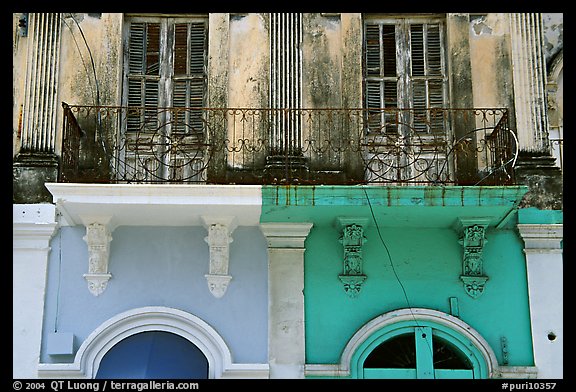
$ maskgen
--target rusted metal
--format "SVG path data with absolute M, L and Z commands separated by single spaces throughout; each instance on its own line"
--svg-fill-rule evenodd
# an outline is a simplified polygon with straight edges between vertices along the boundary
M 506 185 L 515 183 L 513 167 L 517 146 L 514 132 L 510 129 L 507 109 L 498 108 L 446 109 L 359 109 L 337 108 L 308 109 L 234 108 L 167 108 L 64 105 L 64 131 L 60 182 L 165 183 L 309 184 L 362 184 L 366 183 L 415 184 Z M 272 139 L 278 135 L 278 118 L 297 119 L 300 141 L 284 146 Z M 458 167 L 464 165 L 468 168 L 475 167 L 475 172 L 464 181 L 458 175 Z M 454 124 L 469 124 L 471 129 L 455 131 Z

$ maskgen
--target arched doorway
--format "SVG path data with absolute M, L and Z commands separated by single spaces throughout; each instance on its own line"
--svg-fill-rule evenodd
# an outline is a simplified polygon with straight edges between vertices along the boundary
M 489 378 L 497 362 L 493 352 L 486 341 L 473 329 L 461 320 L 445 313 L 427 309 L 401 309 L 380 316 L 370 321 L 356 332 L 344 350 L 341 361 L 342 365 L 348 363 L 350 367 L 350 377 L 355 378 Z
M 100 363 L 96 378 L 137 379 L 204 379 L 208 378 L 208 361 L 202 351 L 187 339 L 172 333 L 161 331 L 149 331 L 135 334 L 128 337 L 115 344 L 104 356 Z
M 367 346 L 359 360 L 362 364 L 361 378 L 413 378 L 417 379 L 434 378 L 479 378 L 481 371 L 481 363 L 476 357 L 474 352 L 462 341 L 427 323 L 415 325 L 405 321 L 402 326 L 396 325 L 394 329 L 381 335 Z

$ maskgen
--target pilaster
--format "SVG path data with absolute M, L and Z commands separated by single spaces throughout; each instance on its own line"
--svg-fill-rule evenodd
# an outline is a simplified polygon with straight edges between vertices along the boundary
M 46 281 L 48 258 L 50 251 L 50 241 L 57 229 L 56 214 L 54 205 L 48 204 L 13 204 L 13 279 L 13 378 L 20 379 L 37 378 L 37 368 L 40 356 L 45 301 Z
M 525 244 L 524 251 L 526 258 L 532 338 L 535 364 L 538 370 L 538 378 L 554 379 L 563 377 L 563 255 L 562 251 L 563 229 L 563 224 L 518 224 L 518 230 Z
M 50 195 L 44 186 L 44 182 L 51 182 L 56 180 L 58 171 L 58 160 L 55 154 L 55 144 L 57 109 L 58 79 L 61 33 L 61 13 L 29 13 L 28 18 L 28 47 L 21 132 L 19 154 L 14 158 L 13 175 L 13 198 L 15 203 L 31 203 L 50 202 Z
M 269 356 L 270 378 L 304 378 L 305 354 L 304 297 L 304 243 L 312 227 L 312 223 L 261 223 L 260 227 L 268 242 L 269 270 L 268 274 L 269 290 Z
M 509 18 L 513 81 L 514 87 L 514 104 L 517 134 L 520 150 L 549 155 L 550 151 L 547 132 L 548 128 L 547 113 L 547 103 L 545 91 L 546 79 L 546 72 L 542 45 L 543 41 L 541 13 L 510 13 Z

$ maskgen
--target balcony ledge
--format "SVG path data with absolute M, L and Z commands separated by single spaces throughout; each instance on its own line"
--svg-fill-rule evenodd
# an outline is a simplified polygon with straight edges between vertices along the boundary
M 96 222 L 106 224 L 110 230 L 122 225 L 135 226 L 195 226 L 204 224 L 203 217 L 235 217 L 235 223 L 239 226 L 257 226 L 260 221 L 260 214 L 262 202 L 261 187 L 248 185 L 238 186 L 233 185 L 161 184 L 90 184 L 68 183 L 45 183 L 47 188 L 53 196 L 53 200 L 61 217 L 60 225 L 65 226 L 84 225 Z

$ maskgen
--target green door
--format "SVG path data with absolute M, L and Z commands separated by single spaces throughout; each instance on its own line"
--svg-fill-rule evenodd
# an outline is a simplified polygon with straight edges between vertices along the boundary
M 426 379 L 455 378 L 459 379 L 474 378 L 474 365 L 470 359 L 473 354 L 460 345 L 455 344 L 446 334 L 429 326 L 418 326 L 402 328 L 372 349 L 364 359 L 362 373 L 363 378 L 407 378 Z

